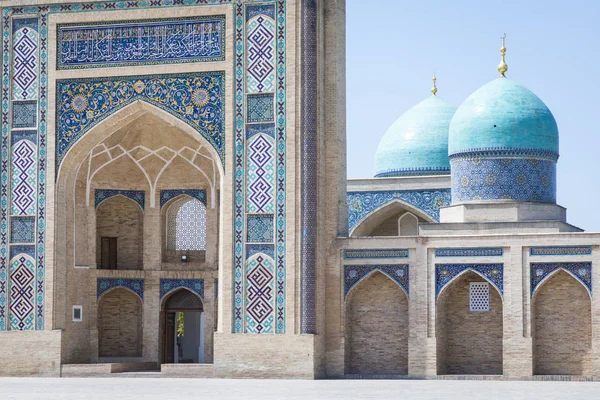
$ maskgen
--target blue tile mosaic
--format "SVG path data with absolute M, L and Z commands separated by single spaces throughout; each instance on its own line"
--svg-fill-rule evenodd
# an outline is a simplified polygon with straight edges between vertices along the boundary
M 452 202 L 457 203 L 481 200 L 506 200 L 556 203 L 556 163 L 552 161 L 533 159 L 511 159 L 507 158 L 487 159 L 451 158 Z
M 575 255 L 592 255 L 592 246 L 538 246 L 530 248 L 530 256 L 552 256 Z
M 246 255 L 248 259 L 260 253 L 264 254 L 274 259 L 275 257 L 275 249 L 274 245 L 270 244 L 246 244 Z
M 197 294 L 204 301 L 204 279 L 160 279 L 160 297 L 161 301 L 167 294 L 177 289 L 184 288 L 189 290 Z
M 35 144 L 37 144 L 37 131 L 35 130 L 13 130 L 11 133 L 11 144 L 13 145 L 17 143 L 22 140 L 27 140 Z
M 21 102 L 12 102 L 12 128 L 35 128 L 37 125 L 37 101 L 25 101 Z
M 276 32 L 275 21 L 272 15 L 275 9 L 274 5 L 263 5 L 259 6 L 247 6 L 247 24 L 246 28 L 247 36 L 246 45 L 247 71 L 246 80 L 248 93 L 255 93 L 274 92 L 276 83 L 276 62 L 275 58 L 276 54 Z M 259 14 L 260 11 L 265 11 L 265 13 Z
M 247 217 L 247 243 L 266 243 L 273 242 L 274 236 L 274 229 L 273 214 L 259 214 L 255 215 L 249 214 Z
M 268 5 L 262 4 L 258 5 L 250 5 L 246 7 L 246 21 L 249 21 L 255 17 L 260 16 L 265 16 L 275 20 L 275 7 L 271 4 Z
M 31 216 L 11 216 L 10 219 L 10 243 L 35 243 L 35 222 L 36 218 Z
M 348 265 L 344 266 L 344 297 L 346 297 L 352 288 L 368 275 L 374 271 L 380 271 L 399 285 L 408 296 L 409 294 L 409 267 L 406 263 L 402 265 Z
M 39 70 L 39 64 L 38 60 L 39 54 L 38 44 L 39 40 L 38 27 L 38 22 L 37 18 L 28 18 L 30 19 L 19 21 L 16 25 L 20 28 L 16 30 L 13 24 L 13 61 L 12 94 L 14 100 L 36 100 L 38 96 L 38 90 L 39 84 L 38 80 Z
M 139 65 L 166 64 L 173 63 L 223 61 L 225 57 L 225 16 L 210 16 L 173 19 L 143 20 L 120 22 L 111 22 L 83 24 L 58 24 L 57 29 L 57 69 L 112 67 Z
M 257 123 L 274 122 L 274 107 L 273 94 L 267 93 L 263 94 L 248 95 L 247 123 Z
M 191 197 L 200 201 L 205 205 L 207 204 L 206 190 L 200 189 L 173 189 L 169 190 L 160 190 L 160 205 L 161 209 L 166 203 L 172 199 L 181 195 L 186 195 Z
M 57 125 L 56 170 L 71 147 L 90 129 L 117 111 L 138 100 L 144 101 L 165 111 L 188 124 L 203 136 L 215 148 L 223 163 L 225 138 L 224 127 L 224 86 L 225 76 L 224 72 L 198 72 L 176 75 L 154 75 L 60 80 L 56 82 Z
M 106 189 L 95 189 L 95 206 L 96 208 L 104 201 L 112 197 L 119 196 L 119 195 L 130 199 L 134 201 L 144 210 L 145 208 L 145 191 L 135 190 L 128 190 Z
M 33 258 L 35 258 L 35 245 L 11 245 L 10 248 L 10 258 L 11 260 L 16 256 L 20 254 L 26 254 Z
M 574 263 L 531 263 L 530 266 L 531 270 L 530 274 L 531 286 L 531 295 L 532 297 L 539 285 L 557 270 L 563 270 L 568 273 L 582 283 L 587 289 L 590 294 L 592 293 L 592 262 L 576 262 Z
M 370 259 L 393 258 L 409 258 L 409 249 L 361 249 L 359 250 L 344 250 L 344 259 Z
M 435 256 L 438 257 L 499 257 L 503 256 L 503 248 L 435 248 Z
M 118 287 L 128 289 L 138 295 L 143 302 L 144 296 L 144 279 L 117 278 L 97 278 L 97 298 L 99 299 L 103 294 L 112 289 Z
M 451 200 L 450 195 L 450 189 L 442 189 L 438 190 L 392 191 L 364 192 L 348 192 L 347 197 L 347 201 L 349 209 L 349 227 L 351 232 L 361 222 L 375 211 L 386 205 L 395 201 L 399 201 L 417 208 L 430 217 L 435 221 L 439 221 L 439 212 L 440 208 L 450 205 Z
M 473 271 L 488 280 L 495 287 L 503 297 L 503 264 L 499 263 L 495 263 L 493 264 L 435 264 L 436 282 L 436 299 L 446 286 L 465 271 Z

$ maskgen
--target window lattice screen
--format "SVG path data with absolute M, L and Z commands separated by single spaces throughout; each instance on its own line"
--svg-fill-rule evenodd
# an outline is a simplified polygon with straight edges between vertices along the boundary
M 482 282 L 470 282 L 470 312 L 489 312 L 489 284 Z
M 170 250 L 193 251 L 206 250 L 206 207 L 201 201 L 194 199 L 184 198 L 181 200 L 177 201 L 171 205 L 167 213 L 167 248 Z

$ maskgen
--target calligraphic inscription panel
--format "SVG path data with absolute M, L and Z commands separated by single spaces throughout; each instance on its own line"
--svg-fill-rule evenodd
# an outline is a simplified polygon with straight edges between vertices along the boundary
M 147 20 L 132 22 L 113 22 L 86 24 L 66 24 L 58 25 L 57 42 L 57 69 L 68 69 L 124 66 L 128 65 L 223 61 L 225 57 L 225 16 L 211 16 L 164 20 Z

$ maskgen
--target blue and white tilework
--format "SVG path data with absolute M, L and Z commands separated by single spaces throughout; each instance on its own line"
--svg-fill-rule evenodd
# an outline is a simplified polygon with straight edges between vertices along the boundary
M 12 191 L 11 195 L 12 203 L 12 215 L 36 215 L 37 179 L 38 172 L 37 169 L 37 146 L 32 142 L 28 140 L 21 140 L 13 144 L 11 166 L 12 164 L 12 183 L 11 187 Z
M 374 271 L 380 271 L 399 285 L 408 296 L 409 294 L 409 267 L 406 263 L 401 265 L 348 265 L 344 266 L 344 297 L 346 297 L 352 288 L 358 284 L 363 279 Z
M 247 217 L 247 243 L 266 243 L 273 242 L 274 236 L 273 214 L 249 214 Z
M 35 330 L 36 287 L 36 265 L 33 257 L 26 254 L 19 254 L 11 259 L 10 267 L 9 292 L 9 329 L 21 331 L 28 330 Z
M 558 256 L 571 255 L 575 256 L 580 255 L 592 255 L 592 246 L 536 246 L 530 248 L 530 256 Z
M 273 259 L 274 259 L 275 255 L 275 246 L 272 244 L 246 244 L 246 255 L 248 259 L 251 258 L 257 254 L 262 253 Z
M 35 257 L 35 246 L 33 245 L 11 245 L 10 248 L 10 254 L 9 256 L 11 260 L 21 253 L 29 256 L 33 258 Z
M 274 107 L 273 94 L 270 94 L 262 94 L 248 95 L 247 123 L 258 123 L 273 122 L 274 118 Z
M 435 256 L 438 257 L 499 257 L 503 256 L 503 248 L 435 248 Z
M 502 200 L 526 201 L 556 203 L 556 162 L 547 160 L 514 158 L 482 158 L 458 157 L 451 159 L 452 195 L 452 203 L 457 203 L 473 201 Z
M 12 107 L 12 128 L 36 128 L 37 110 L 37 101 L 20 101 L 18 102 L 13 102 Z
M 135 190 L 128 190 L 106 189 L 95 189 L 95 205 L 96 209 L 103 201 L 116 196 L 122 196 L 130 199 L 134 201 L 144 210 L 145 206 L 145 191 Z
M 543 281 L 553 274 L 556 270 L 564 270 L 583 284 L 591 295 L 592 293 L 592 262 L 576 262 L 574 263 L 531 263 L 530 267 L 531 291 L 532 296 Z
M 204 279 L 160 279 L 160 298 L 161 300 L 168 294 L 178 289 L 184 288 L 189 290 L 198 295 L 202 299 L 204 299 Z
M 247 261 L 246 272 L 246 329 L 247 333 L 262 334 L 275 333 L 275 266 L 273 260 L 265 255 L 260 253 L 253 256 Z
M 146 20 L 126 22 L 112 22 L 85 24 L 58 24 L 57 29 L 57 69 L 113 67 L 136 65 L 168 64 L 173 63 L 223 61 L 225 57 L 225 16 L 212 16 L 210 17 L 193 17 L 170 20 Z
M 35 217 L 31 216 L 12 216 L 10 219 L 10 243 L 35 243 Z
M 169 113 L 188 124 L 202 135 L 214 148 L 224 163 L 224 145 L 225 141 L 224 122 L 224 86 L 225 76 L 224 72 L 200 72 L 177 75 L 156 75 L 57 80 L 57 136 L 56 155 L 57 170 L 68 151 L 87 131 L 100 122 L 131 103 L 141 100 L 151 104 Z
M 38 80 L 39 70 L 38 59 L 39 55 L 38 40 L 38 18 L 27 18 L 13 20 L 13 77 L 12 94 L 14 100 L 37 100 L 38 94 Z
M 275 139 L 268 134 L 258 133 L 248 138 L 247 143 L 247 189 L 246 193 L 247 201 L 247 212 L 252 213 L 273 213 L 275 210 L 275 190 L 276 184 L 275 179 L 276 175 L 275 166 Z
M 494 285 L 501 295 L 503 297 L 503 264 L 499 263 L 492 264 L 435 264 L 436 282 L 436 299 L 446 286 L 465 271 L 474 271 L 489 281 L 493 285 Z
M 191 197 L 200 201 L 205 205 L 207 204 L 207 200 L 206 191 L 202 189 L 172 189 L 168 190 L 160 190 L 160 205 L 161 209 L 168 202 L 176 197 L 182 195 L 186 195 Z
M 276 29 L 274 17 L 275 11 L 275 5 L 260 5 L 258 6 L 248 6 L 246 11 L 247 25 L 247 89 L 248 93 L 274 92 L 275 88 L 276 68 L 275 64 L 276 50 Z
M 97 278 L 97 298 L 99 299 L 103 294 L 112 289 L 117 288 L 123 288 L 128 289 L 140 297 L 143 302 L 144 296 L 144 279 L 126 278 Z
M 344 250 L 344 259 L 371 259 L 394 258 L 409 258 L 409 249 L 357 249 L 355 250 Z
M 375 211 L 386 205 L 395 201 L 399 201 L 410 205 L 419 209 L 429 216 L 435 221 L 439 221 L 439 212 L 440 208 L 450 205 L 450 189 L 441 189 L 439 190 L 389 191 L 371 192 L 348 192 L 347 201 L 349 208 L 349 227 L 351 232 L 356 226 Z

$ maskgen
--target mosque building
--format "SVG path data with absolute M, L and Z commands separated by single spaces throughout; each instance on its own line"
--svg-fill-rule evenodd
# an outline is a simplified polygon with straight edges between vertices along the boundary
M 435 76 L 430 96 L 400 116 L 381 139 L 375 159 L 375 178 L 346 179 L 345 48 L 345 0 L 64 0 L 2 0 L 2 132 L 0 154 L 0 375 L 103 376 L 125 372 L 174 377 L 328 378 L 473 376 L 486 375 L 518 380 L 600 376 L 600 301 L 592 296 L 600 291 L 600 233 L 587 233 L 567 222 L 566 209 L 556 203 L 559 130 L 553 115 L 541 99 L 524 86 L 507 78 L 506 47 L 502 39 L 500 76 L 477 89 L 458 108 L 439 97 Z

